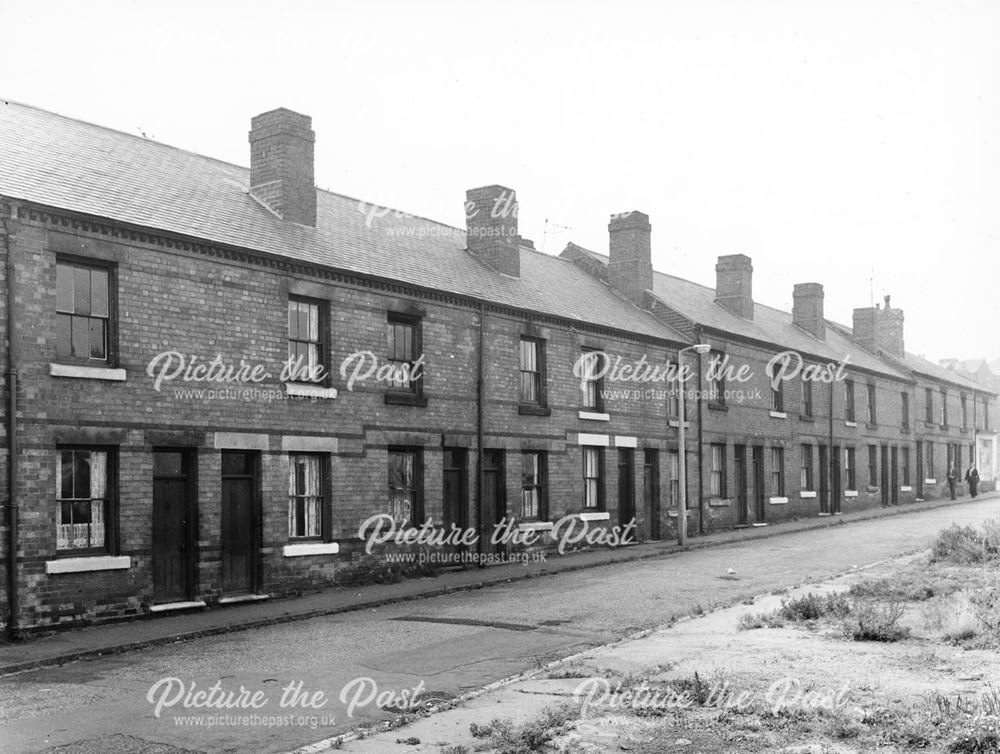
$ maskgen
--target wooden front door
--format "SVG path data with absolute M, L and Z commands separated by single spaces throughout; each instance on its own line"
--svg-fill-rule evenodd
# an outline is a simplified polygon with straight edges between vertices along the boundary
M 152 559 L 154 602 L 159 603 L 189 601 L 193 595 L 194 551 L 193 479 L 191 453 L 183 450 L 157 450 L 153 454 L 153 474 Z
M 891 453 L 890 480 L 890 500 L 893 505 L 897 505 L 899 501 L 899 491 L 898 446 L 891 446 Z
M 259 497 L 257 487 L 258 456 L 255 452 L 239 451 L 222 451 L 222 500 L 221 533 L 222 590 L 227 595 L 253 593 L 258 586 L 259 560 L 258 536 L 259 520 Z
M 923 499 L 924 461 L 924 450 L 923 441 L 917 440 L 916 445 L 916 495 L 916 499 Z
M 484 450 L 482 455 L 483 473 L 481 536 L 484 544 L 484 551 L 494 552 L 505 548 L 504 543 L 491 543 L 496 527 L 507 515 L 506 506 L 503 460 L 503 451 L 497 450 Z
M 828 445 L 819 444 L 819 509 L 821 514 L 829 514 L 831 510 L 830 479 L 830 459 Z
M 757 445 L 752 448 L 753 499 L 754 507 L 754 523 L 764 523 L 766 516 L 764 453 L 764 447 Z
M 841 465 L 841 448 L 838 446 L 833 446 L 831 450 L 829 467 L 831 475 L 830 494 L 830 512 L 834 514 L 841 513 L 842 484 Z
M 634 458 L 634 450 L 630 448 L 618 448 L 618 525 L 624 527 L 635 519 Z M 628 542 L 635 542 L 634 530 L 630 530 Z
M 454 527 L 464 531 L 468 525 L 468 499 L 467 450 L 463 448 L 444 448 L 443 455 L 443 525 L 446 532 L 452 532 Z M 466 548 L 460 545 L 448 545 L 449 551 L 456 553 Z M 455 564 L 461 564 L 461 558 L 456 557 Z
M 643 496 L 648 532 L 648 539 L 653 540 L 658 540 L 662 537 L 660 490 L 659 453 L 657 449 L 645 449 L 644 454 L 643 479 Z
M 889 504 L 889 487 L 890 483 L 889 472 L 889 450 L 887 445 L 881 445 L 881 476 L 880 480 L 881 498 L 881 504 L 884 506 Z
M 749 525 L 750 519 L 748 500 L 747 467 L 746 445 L 734 445 L 735 474 L 735 485 L 737 509 L 737 521 L 739 525 Z

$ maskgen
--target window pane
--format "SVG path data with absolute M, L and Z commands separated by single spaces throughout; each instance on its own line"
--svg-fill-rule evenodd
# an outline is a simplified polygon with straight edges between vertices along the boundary
M 90 334 L 89 317 L 74 316 L 72 319 L 72 355 L 78 357 L 85 358 L 89 358 L 90 354 Z
M 94 318 L 89 320 L 90 332 L 90 343 L 89 354 L 90 358 L 101 359 L 106 359 L 106 321 Z
M 73 268 L 64 264 L 57 264 L 57 312 L 73 313 L 74 305 L 73 282 Z
M 75 314 L 88 315 L 91 313 L 91 277 L 89 268 L 78 267 L 73 268 L 74 284 L 74 294 Z
M 183 455 L 181 452 L 169 451 L 156 451 L 153 455 L 153 474 L 157 476 L 178 476 L 183 474 Z
M 65 450 L 60 453 L 59 464 L 59 497 L 65 499 L 73 498 L 73 451 Z
M 73 454 L 73 485 L 74 493 L 73 497 L 78 498 L 89 497 L 91 484 L 90 475 L 90 454 L 85 451 L 75 451 Z
M 72 316 L 68 314 L 58 314 L 56 319 L 57 337 L 57 354 L 61 356 L 68 356 L 72 355 Z
M 297 302 L 289 300 L 288 305 L 288 328 L 289 338 L 295 339 L 298 338 L 297 319 Z
M 94 316 L 107 317 L 109 312 L 108 271 L 101 269 L 93 269 L 91 272 L 91 312 Z

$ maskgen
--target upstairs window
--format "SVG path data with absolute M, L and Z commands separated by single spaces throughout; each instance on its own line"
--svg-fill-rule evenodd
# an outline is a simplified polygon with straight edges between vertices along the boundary
M 56 269 L 57 285 L 57 337 L 56 348 L 58 357 L 81 361 L 108 362 L 110 345 L 110 279 L 109 268 L 74 262 L 57 261 Z
M 813 384 L 811 380 L 802 379 L 802 415 L 806 417 L 813 417 L 814 406 L 813 405 Z
M 869 425 L 877 425 L 877 399 L 876 386 L 873 384 L 867 384 L 867 421 Z
M 544 341 L 532 338 L 520 338 L 520 402 L 527 405 L 541 407 L 545 405 L 545 358 Z
M 582 363 L 583 371 L 581 383 L 582 399 L 582 407 L 591 411 L 602 412 L 604 408 L 603 391 L 604 384 L 602 374 L 604 370 L 604 360 L 607 356 L 602 352 L 585 348 L 582 355 L 583 359 Z
M 779 381 L 776 387 L 772 385 L 771 396 L 771 407 L 774 412 L 784 412 L 784 381 Z
M 406 403 L 412 405 L 426 405 L 422 397 L 423 387 L 423 366 L 421 321 L 418 317 L 389 313 L 387 323 L 387 337 L 388 359 L 393 368 L 388 381 L 387 403 Z
M 855 389 L 853 380 L 845 380 L 845 420 L 851 422 L 856 421 L 855 402 Z
M 292 382 L 321 382 L 326 376 L 323 369 L 325 356 L 323 347 L 321 317 L 322 309 L 320 303 L 303 299 L 290 298 L 288 304 L 288 356 L 290 371 L 289 377 Z
M 934 423 L 934 411 L 933 390 L 930 388 L 925 388 L 925 422 L 929 425 Z
M 909 393 L 903 391 L 901 394 L 901 428 L 904 430 L 909 430 L 910 426 Z

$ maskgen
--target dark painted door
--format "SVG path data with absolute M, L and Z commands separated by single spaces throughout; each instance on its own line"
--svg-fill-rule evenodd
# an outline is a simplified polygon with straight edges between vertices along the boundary
M 819 444 L 819 507 L 820 513 L 827 514 L 831 513 L 830 478 L 830 463 L 828 445 Z
M 894 505 L 899 503 L 898 452 L 898 446 L 892 446 L 891 451 L 890 483 L 891 493 L 890 501 Z
M 506 506 L 503 461 L 503 452 L 498 450 L 483 450 L 483 473 L 482 530 L 483 544 L 486 551 L 494 551 L 505 549 L 504 543 L 493 543 L 492 539 L 497 526 L 506 516 Z
M 881 504 L 884 506 L 889 504 L 889 451 L 888 446 L 884 445 L 881 448 L 881 475 L 880 479 L 881 497 Z
M 842 484 L 841 463 L 841 448 L 838 446 L 833 446 L 831 452 L 831 462 L 829 467 L 831 476 L 830 493 L 830 512 L 834 514 L 841 513 Z
M 635 519 L 634 451 L 630 448 L 618 448 L 618 520 L 619 526 L 624 527 Z M 635 542 L 634 528 L 629 533 L 628 542 Z
M 745 445 L 734 445 L 735 474 L 735 486 L 737 506 L 737 524 L 742 525 L 748 525 L 750 521 L 747 484 L 747 454 Z
M 193 566 L 192 562 L 193 548 L 191 478 L 189 454 L 179 450 L 153 450 L 153 529 L 152 533 L 154 602 L 160 603 L 191 600 Z
M 753 446 L 752 451 L 753 497 L 754 507 L 754 523 L 764 523 L 766 518 L 765 499 L 765 487 L 764 450 L 763 446 Z
M 258 537 L 257 532 L 259 524 L 257 487 L 256 482 L 257 456 L 255 452 L 235 451 L 222 451 L 222 517 L 221 526 L 222 588 L 225 594 L 246 594 L 255 591 L 257 584 Z
M 452 532 L 456 528 L 464 532 L 468 524 L 468 499 L 467 450 L 463 448 L 445 448 L 443 454 L 443 526 L 446 532 Z M 466 547 L 462 545 L 448 545 L 449 552 L 457 553 Z M 455 554 L 455 564 L 461 563 L 461 558 Z
M 916 499 L 923 499 L 924 461 L 924 452 L 923 441 L 916 440 Z
M 657 449 L 645 449 L 644 454 L 643 479 L 643 497 L 647 522 L 648 538 L 652 540 L 660 540 L 662 535 L 661 517 L 659 454 Z

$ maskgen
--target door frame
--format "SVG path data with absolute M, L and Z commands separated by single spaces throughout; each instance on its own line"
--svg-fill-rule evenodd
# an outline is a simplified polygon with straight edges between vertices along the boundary
M 734 461 L 737 514 L 737 525 L 746 526 L 750 525 L 750 516 L 748 490 L 747 457 L 747 445 L 738 443 L 734 447 Z
M 661 519 L 662 511 L 660 488 L 659 449 L 653 448 L 645 448 L 643 459 L 643 499 L 647 520 L 647 535 L 649 540 L 655 541 L 662 539 L 662 523 Z
M 834 445 L 831 448 L 829 456 L 830 478 L 830 483 L 829 487 L 830 495 L 830 503 L 829 510 L 832 515 L 839 515 L 842 513 L 841 504 L 843 481 L 842 467 L 843 451 L 841 446 Z
M 496 503 L 493 520 L 489 522 L 481 521 L 483 552 L 505 552 L 509 547 L 509 543 L 493 543 L 492 538 L 497 523 L 508 516 L 506 473 L 506 454 L 502 448 L 483 448 L 482 453 L 482 474 L 483 482 L 482 491 L 485 497 L 487 485 L 487 471 L 496 471 L 497 486 L 495 499 Z M 487 463 L 488 456 L 497 458 L 495 465 Z
M 619 526 L 624 527 L 630 520 L 635 521 L 636 516 L 635 481 L 635 449 L 619 447 L 617 457 L 618 483 L 618 520 Z M 623 498 L 631 512 L 629 520 L 624 520 L 623 515 L 624 510 L 623 503 Z M 634 528 L 627 543 L 635 543 Z
M 890 501 L 892 505 L 898 505 L 899 501 L 899 469 L 898 465 L 899 461 L 899 450 L 897 445 L 892 445 L 890 451 L 891 464 L 890 471 Z
M 261 473 L 262 461 L 262 452 L 257 450 L 222 449 L 220 453 L 220 503 L 222 499 L 221 489 L 226 478 L 244 479 L 249 478 L 251 483 L 251 510 L 254 520 L 251 527 L 252 553 L 250 572 L 250 583 L 247 590 L 247 594 L 255 594 L 260 591 L 262 584 L 262 555 L 261 551 L 263 514 L 262 507 Z M 229 475 L 222 473 L 222 456 L 226 454 L 238 454 L 249 455 L 251 459 L 251 473 L 247 475 Z M 224 584 L 223 573 L 223 558 L 220 558 L 220 586 Z M 220 546 L 222 543 L 222 516 L 220 516 Z
M 916 444 L 915 471 L 916 477 L 915 482 L 916 498 L 923 499 L 924 469 L 923 467 L 924 441 L 917 439 Z
M 883 443 L 880 447 L 880 456 L 881 464 L 880 477 L 881 499 L 881 504 L 886 507 L 889 503 L 889 446 Z
M 830 446 L 823 443 L 818 443 L 818 455 L 819 477 L 818 493 L 819 499 L 819 515 L 828 515 L 832 513 L 831 476 L 832 468 Z
M 185 483 L 185 511 L 184 556 L 185 578 L 183 601 L 192 601 L 197 590 L 198 553 L 197 549 L 198 535 L 198 477 L 197 473 L 199 453 L 197 448 L 169 446 L 153 446 L 152 453 L 173 452 L 182 454 L 182 463 L 187 472 L 183 476 Z M 153 487 L 152 504 L 154 511 L 151 529 L 153 546 L 155 550 L 155 484 L 157 478 L 174 479 L 179 477 L 156 475 L 154 466 L 154 472 L 151 476 Z M 154 581 L 153 604 L 162 604 L 157 602 Z
M 766 524 L 766 474 L 764 462 L 764 445 L 752 445 L 752 464 L 753 468 L 752 479 L 754 512 L 755 524 Z

